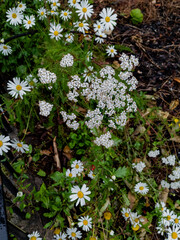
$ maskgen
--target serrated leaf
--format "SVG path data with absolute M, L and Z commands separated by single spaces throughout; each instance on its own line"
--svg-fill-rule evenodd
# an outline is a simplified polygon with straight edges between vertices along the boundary
M 129 169 L 128 168 L 124 166 L 125 167 L 120 167 L 116 170 L 115 175 L 116 177 L 123 178 L 127 177 L 129 174 Z

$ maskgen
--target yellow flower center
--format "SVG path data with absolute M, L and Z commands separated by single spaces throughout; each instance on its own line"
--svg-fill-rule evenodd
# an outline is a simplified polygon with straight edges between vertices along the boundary
M 77 194 L 79 198 L 83 198 L 84 194 L 83 195 L 82 191 L 79 191 Z
M 106 220 L 110 220 L 112 216 L 111 212 L 106 212 L 104 213 L 104 217 Z
M 56 36 L 60 33 L 58 31 L 54 31 L 54 35 Z
M 8 49 L 7 46 L 3 46 L 4 49 Z
M 60 233 L 60 229 L 58 228 L 56 228 L 54 232 L 54 234 L 59 234 Z
M 137 218 L 134 220 L 137 224 L 139 221 L 139 219 Z
M 69 173 L 69 177 L 72 177 L 72 173 Z
M 56 6 L 56 2 L 53 2 L 53 6 Z
M 85 14 L 87 12 L 87 8 L 83 8 L 82 10 Z
M 165 209 L 162 207 L 161 210 L 162 211 Z
M 167 217 L 168 222 L 170 219 L 171 221 L 171 216 L 169 214 Z
M 172 239 L 177 239 L 178 237 L 177 233 L 175 232 L 174 231 L 171 235 Z
M 83 220 L 83 225 L 88 225 L 88 221 L 87 220 Z
M 4 146 L 3 145 L 3 143 L 0 139 L 0 147 Z
M 31 20 L 30 21 L 29 19 L 28 24 L 31 24 Z
M 78 164 L 74 167 L 77 169 L 79 169 L 79 165 Z
M 112 54 L 114 51 L 113 49 L 110 50 Z
M 129 217 L 129 214 L 127 213 L 125 213 L 125 217 Z
M 79 27 L 83 27 L 85 25 L 83 23 L 79 23 Z
M 67 16 L 68 15 L 67 12 L 64 12 L 64 16 Z
M 105 19 L 106 22 L 110 22 L 110 17 L 107 16 Z
M 52 11 L 51 9 L 51 13 L 54 13 L 53 9 Z
M 177 218 L 176 217 L 174 221 L 176 224 L 179 223 L 179 219 Z
M 29 239 L 31 240 L 36 240 L 38 239 L 34 236 Z
M 98 25 L 98 29 L 102 28 L 100 27 L 102 26 Z
M 139 190 L 142 190 L 140 191 L 144 190 L 144 188 L 142 185 L 140 188 L 139 186 Z
M 59 238 L 59 240 L 62 240 L 62 238 Z
M 72 237 L 76 237 L 76 233 L 72 232 L 71 235 Z
M 96 240 L 96 237 L 90 237 L 90 240 Z
M 34 86 L 34 81 L 33 80 L 29 82 L 30 87 L 31 86 Z
M 22 86 L 21 85 L 17 85 L 16 88 L 18 91 L 22 90 Z
M 12 18 L 15 18 L 13 19 L 17 18 L 17 14 L 15 13 L 13 13 L 12 16 Z
M 132 227 L 133 232 L 134 231 L 138 231 L 140 227 L 139 226 L 139 225 L 134 226 L 136 227 Z
M 76 0 L 73 0 L 73 4 L 76 4 Z
M 71 39 L 71 36 L 68 36 L 69 39 Z
M 18 148 L 19 147 L 20 147 L 24 146 L 20 143 L 17 143 Z
M 101 37 L 102 37 L 102 35 L 98 35 Z
M 20 3 L 19 8 L 22 8 L 24 6 L 21 4 Z
M 41 15 L 44 15 L 44 12 L 42 10 Z

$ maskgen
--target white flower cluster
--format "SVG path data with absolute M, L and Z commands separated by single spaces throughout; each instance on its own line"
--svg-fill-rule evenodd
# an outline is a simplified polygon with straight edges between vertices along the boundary
M 101 124 L 103 119 L 103 115 L 101 113 L 99 108 L 96 108 L 94 111 L 88 110 L 88 113 L 87 111 L 86 117 L 90 119 L 87 121 L 85 121 L 85 123 L 88 127 L 89 129 L 93 129 L 94 127 L 98 128 Z
M 175 164 L 175 159 L 176 161 L 175 155 L 171 155 L 166 158 L 164 157 L 163 156 L 162 161 L 164 164 L 174 166 Z
M 64 56 L 60 62 L 60 66 L 63 67 L 69 67 L 73 66 L 74 61 L 74 57 L 70 54 L 68 54 Z
M 160 234 L 165 237 L 167 237 L 166 239 L 170 240 L 175 239 L 179 239 L 180 237 L 180 216 L 177 215 L 174 211 L 167 208 L 165 203 L 163 202 L 159 202 L 161 203 L 157 203 L 155 206 L 156 209 L 161 212 L 160 218 L 157 225 L 158 225 L 156 228 L 159 234 Z
M 49 115 L 50 115 L 51 109 L 52 111 L 53 105 L 49 103 L 48 103 L 45 101 L 39 101 L 39 104 L 40 110 L 39 114 L 46 117 Z
M 103 134 L 99 137 L 96 137 L 96 139 L 94 141 L 95 144 L 99 146 L 103 146 L 107 148 L 112 147 L 114 143 L 113 139 L 112 141 L 111 139 L 111 135 L 109 131 L 107 133 Z
M 63 121 L 67 123 L 65 124 L 70 128 L 75 129 L 73 130 L 77 130 L 79 126 L 79 123 L 74 119 L 76 119 L 76 115 L 73 113 L 69 115 L 64 111 L 62 111 L 60 112 L 63 118 Z
M 150 151 L 148 154 L 149 157 L 156 158 L 160 153 L 160 151 L 158 150 L 154 150 L 156 151 Z
M 132 72 L 131 72 L 125 71 L 127 72 L 120 72 L 120 74 L 118 75 L 120 79 L 125 81 L 128 86 L 130 86 L 129 89 L 129 91 L 132 91 L 136 89 L 137 87 L 138 82 L 136 78 L 133 76 Z
M 142 172 L 145 167 L 146 167 L 145 163 L 141 161 L 142 162 L 137 163 L 133 163 L 132 166 L 135 170 L 136 169 L 137 172 Z
M 38 71 L 38 77 L 40 78 L 40 82 L 44 84 L 55 83 L 57 79 L 57 78 L 56 74 L 49 71 L 44 68 L 39 68 Z
M 136 56 L 131 55 L 130 57 L 124 53 L 123 53 L 119 59 L 120 62 L 121 60 L 121 64 L 120 65 L 123 70 L 125 70 L 132 71 L 134 67 L 138 66 L 139 62 L 138 58 L 134 57 Z

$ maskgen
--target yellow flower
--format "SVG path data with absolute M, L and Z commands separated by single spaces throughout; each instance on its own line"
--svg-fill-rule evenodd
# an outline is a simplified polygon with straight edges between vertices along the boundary
M 139 227 L 138 223 L 135 227 L 133 225 L 132 230 L 134 231 L 138 231 L 140 227 Z
M 176 117 L 174 120 L 175 123 L 178 123 L 179 121 Z
M 111 212 L 107 211 L 104 213 L 104 217 L 106 220 L 110 220 L 112 216 Z
M 57 228 L 54 230 L 54 234 L 60 234 L 60 230 L 61 229 Z

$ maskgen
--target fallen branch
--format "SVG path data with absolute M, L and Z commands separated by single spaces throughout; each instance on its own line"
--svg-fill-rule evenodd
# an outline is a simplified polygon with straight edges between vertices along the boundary
M 61 166 L 59 157 L 57 147 L 56 140 L 56 136 L 53 140 L 54 155 L 54 159 L 56 163 L 58 169 L 61 169 Z

